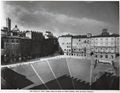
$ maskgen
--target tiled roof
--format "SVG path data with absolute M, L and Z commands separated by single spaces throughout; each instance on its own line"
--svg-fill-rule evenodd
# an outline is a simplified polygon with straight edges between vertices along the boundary
M 110 35 L 98 35 L 92 36 L 93 38 L 96 37 L 119 37 L 119 34 L 112 34 Z
M 87 38 L 87 35 L 74 35 L 66 34 L 68 35 L 63 35 L 58 37 L 66 37 L 79 38 Z
M 92 38 L 99 37 L 119 37 L 120 35 L 118 34 L 112 33 L 114 34 L 110 34 L 102 35 L 103 34 L 91 36 Z M 74 35 L 66 34 L 68 35 L 63 35 L 58 37 L 66 37 L 79 38 L 88 38 L 88 36 L 86 35 Z
M 28 37 L 24 37 L 16 36 L 3 36 L 6 38 L 12 38 L 23 39 L 30 39 Z
M 58 37 L 72 37 L 72 35 L 68 34 L 66 35 L 62 35 Z
M 87 35 L 76 35 L 74 36 L 72 37 L 74 38 L 87 38 Z

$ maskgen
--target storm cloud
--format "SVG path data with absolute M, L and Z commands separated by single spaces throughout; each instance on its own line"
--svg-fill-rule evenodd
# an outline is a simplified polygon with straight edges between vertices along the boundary
M 12 26 L 13 28 L 16 23 L 18 25 L 19 29 L 24 30 L 37 30 L 43 32 L 47 30 L 53 32 L 56 36 L 67 33 L 76 34 L 87 34 L 85 33 L 99 34 L 103 28 L 107 28 L 110 32 L 118 33 L 119 32 L 118 28 L 119 24 L 118 25 L 119 19 L 119 17 L 118 12 L 119 14 L 118 8 L 119 10 L 118 2 L 93 2 L 71 1 L 63 1 L 65 2 L 59 1 L 53 2 L 52 0 L 51 2 L 45 1 L 7 1 L 3 3 L 4 5 L 3 10 L 4 8 L 4 12 L 5 18 L 10 17 L 12 21 Z

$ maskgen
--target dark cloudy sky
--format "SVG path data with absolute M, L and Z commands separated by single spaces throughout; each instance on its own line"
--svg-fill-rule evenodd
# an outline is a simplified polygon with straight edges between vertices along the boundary
M 4 8 L 3 6 L 5 16 L 3 18 L 10 17 L 12 21 L 12 27 L 16 24 L 18 25 L 19 29 L 24 30 L 34 30 L 43 31 L 48 30 L 52 32 L 56 35 L 64 34 L 68 33 L 77 34 L 85 34 L 91 32 L 89 33 L 95 34 L 99 34 L 103 28 L 109 28 L 107 29 L 111 32 L 118 33 L 119 11 L 118 13 L 119 9 L 118 2 L 92 2 L 72 1 L 55 1 L 57 2 L 49 1 L 8 1 L 4 2 Z

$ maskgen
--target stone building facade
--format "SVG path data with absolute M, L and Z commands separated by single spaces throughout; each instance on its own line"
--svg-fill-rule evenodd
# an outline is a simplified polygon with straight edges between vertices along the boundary
M 120 38 L 118 34 L 111 34 L 106 30 L 108 29 L 103 29 L 102 33 L 100 35 L 96 35 L 92 36 L 90 33 L 86 35 L 73 35 L 75 36 L 69 35 L 70 36 L 66 35 L 62 36 L 59 37 L 59 41 L 60 45 L 64 52 L 64 55 L 73 56 L 74 56 L 87 57 L 85 58 L 93 56 L 97 63 L 98 62 L 103 62 L 112 63 L 114 60 L 115 62 L 116 56 L 119 56 L 119 46 L 120 48 L 119 38 Z
M 10 20 L 6 20 L 7 24 L 7 26 L 2 29 L 1 30 L 1 53 L 2 51 L 1 56 L 2 65 L 3 64 L 13 63 L 21 61 L 25 61 L 32 58 L 33 60 L 33 58 L 37 58 L 39 57 L 51 55 L 57 51 L 60 51 L 58 50 L 59 44 L 57 40 L 59 40 L 55 37 L 54 37 L 52 33 L 50 31 L 47 35 L 48 38 L 46 39 L 42 32 L 36 31 L 20 31 L 18 27 L 17 28 L 17 24 L 12 30 L 11 27 L 11 20 L 9 19 Z
M 72 35 L 68 35 L 70 34 L 66 35 L 63 35 L 58 38 L 59 44 L 61 46 L 62 50 L 64 53 L 64 55 L 71 55 L 72 53 Z

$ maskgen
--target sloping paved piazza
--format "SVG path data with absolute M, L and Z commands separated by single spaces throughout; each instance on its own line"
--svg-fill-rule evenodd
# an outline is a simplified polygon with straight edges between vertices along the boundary
M 92 60 L 88 58 L 89 59 L 84 59 L 71 57 L 57 56 L 56 57 L 37 59 L 39 60 L 33 60 L 29 62 L 25 63 L 21 63 L 17 64 L 2 66 L 1 71 L 2 77 L 2 81 L 5 81 L 3 82 L 2 83 L 2 89 L 25 89 L 63 89 L 73 89 L 71 90 L 78 89 L 86 90 L 90 89 L 94 89 L 94 87 L 91 88 L 92 83 L 93 84 L 99 84 L 95 82 L 97 82 L 98 79 L 100 82 L 99 78 L 109 69 L 113 70 L 112 72 L 114 72 L 114 69 L 111 67 L 113 66 L 108 66 L 112 64 L 107 64 L 107 69 L 103 67 L 106 65 L 102 64 L 101 66 L 105 69 L 102 69 L 102 74 L 97 77 L 97 79 L 93 80 L 94 78 L 94 72 L 96 75 L 96 70 L 97 72 L 101 69 L 98 68 L 101 68 L 99 64 L 99 67 L 94 68 Z M 102 80 L 101 81 L 101 83 L 104 83 Z

